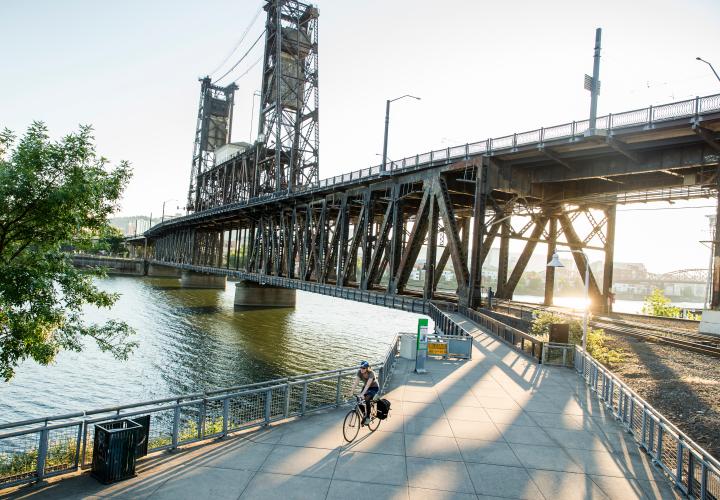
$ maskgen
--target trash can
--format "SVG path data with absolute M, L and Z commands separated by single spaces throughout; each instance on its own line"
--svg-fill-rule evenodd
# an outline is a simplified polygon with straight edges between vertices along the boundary
M 136 453 L 138 445 L 143 441 L 144 427 L 131 419 L 122 419 L 113 421 L 96 424 L 93 450 L 92 475 L 102 483 L 108 484 L 130 478 L 135 476 Z

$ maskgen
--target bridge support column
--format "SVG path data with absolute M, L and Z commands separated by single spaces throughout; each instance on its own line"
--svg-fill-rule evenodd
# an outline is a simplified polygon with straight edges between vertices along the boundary
M 605 239 L 605 252 L 603 278 L 603 287 L 602 292 L 603 302 L 601 310 L 606 313 L 612 313 L 611 289 L 613 280 L 613 270 L 616 214 L 616 204 L 607 208 L 606 213 L 607 221 Z
M 284 308 L 295 307 L 296 301 L 296 290 L 268 285 L 263 285 L 259 283 L 251 281 L 241 281 L 236 284 L 234 305 L 242 307 L 265 308 L 286 307 Z
M 150 263 L 147 269 L 147 276 L 150 277 L 173 278 L 181 278 L 182 274 L 182 270 L 181 269 L 169 266 L 165 266 L 160 264 Z
M 557 218 L 552 216 L 549 219 L 548 227 L 547 250 L 547 258 L 546 262 L 550 262 L 556 250 L 557 230 Z M 544 300 L 543 305 L 548 306 L 552 305 L 554 296 L 555 271 L 554 267 L 547 266 L 546 268 Z
M 217 289 L 225 289 L 226 281 L 226 276 L 201 273 L 183 270 L 181 276 L 181 287 L 186 288 Z

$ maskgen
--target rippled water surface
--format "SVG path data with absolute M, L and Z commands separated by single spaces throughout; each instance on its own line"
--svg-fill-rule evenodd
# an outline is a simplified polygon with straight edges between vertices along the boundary
M 127 362 L 119 361 L 97 349 L 92 341 L 82 353 L 62 352 L 52 366 L 40 366 L 33 362 L 24 363 L 10 383 L 0 382 L 0 422 L 90 409 L 219 387 L 250 383 L 290 375 L 353 365 L 361 359 L 377 359 L 384 354 L 395 334 L 400 331 L 415 331 L 419 315 L 298 291 L 296 309 L 241 310 L 234 307 L 234 284 L 229 282 L 225 290 L 196 290 L 179 288 L 179 280 L 117 276 L 100 281 L 101 289 L 118 293 L 122 296 L 111 310 L 88 309 L 85 314 L 90 321 L 101 321 L 112 318 L 125 320 L 136 329 L 139 346 Z

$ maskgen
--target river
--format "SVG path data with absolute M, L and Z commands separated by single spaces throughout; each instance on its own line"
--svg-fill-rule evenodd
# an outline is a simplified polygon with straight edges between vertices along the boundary
M 86 309 L 84 313 L 89 322 L 98 322 L 110 319 L 124 320 L 134 327 L 139 345 L 127 361 L 120 361 L 100 351 L 91 340 L 82 352 L 61 352 L 51 366 L 43 366 L 31 361 L 24 362 L 9 383 L 0 382 L 0 422 L 24 419 L 85 410 L 191 392 L 255 382 L 292 375 L 353 365 L 364 359 L 377 360 L 385 353 L 396 332 L 415 332 L 420 315 L 299 291 L 295 309 L 240 310 L 234 307 L 234 283 L 228 283 L 225 290 L 180 289 L 178 280 L 114 276 L 98 281 L 100 289 L 121 294 L 111 310 Z

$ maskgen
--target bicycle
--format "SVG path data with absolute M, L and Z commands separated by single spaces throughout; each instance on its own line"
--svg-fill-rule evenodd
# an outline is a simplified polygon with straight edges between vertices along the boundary
M 343 424 L 343 436 L 347 442 L 352 442 L 357 436 L 361 427 L 367 425 L 368 429 L 373 433 L 379 426 L 381 421 L 377 416 L 377 410 L 373 400 L 369 401 L 370 407 L 370 420 L 368 424 L 363 424 L 364 414 L 362 407 L 365 403 L 365 399 L 355 394 L 356 401 L 355 406 L 346 414 Z

